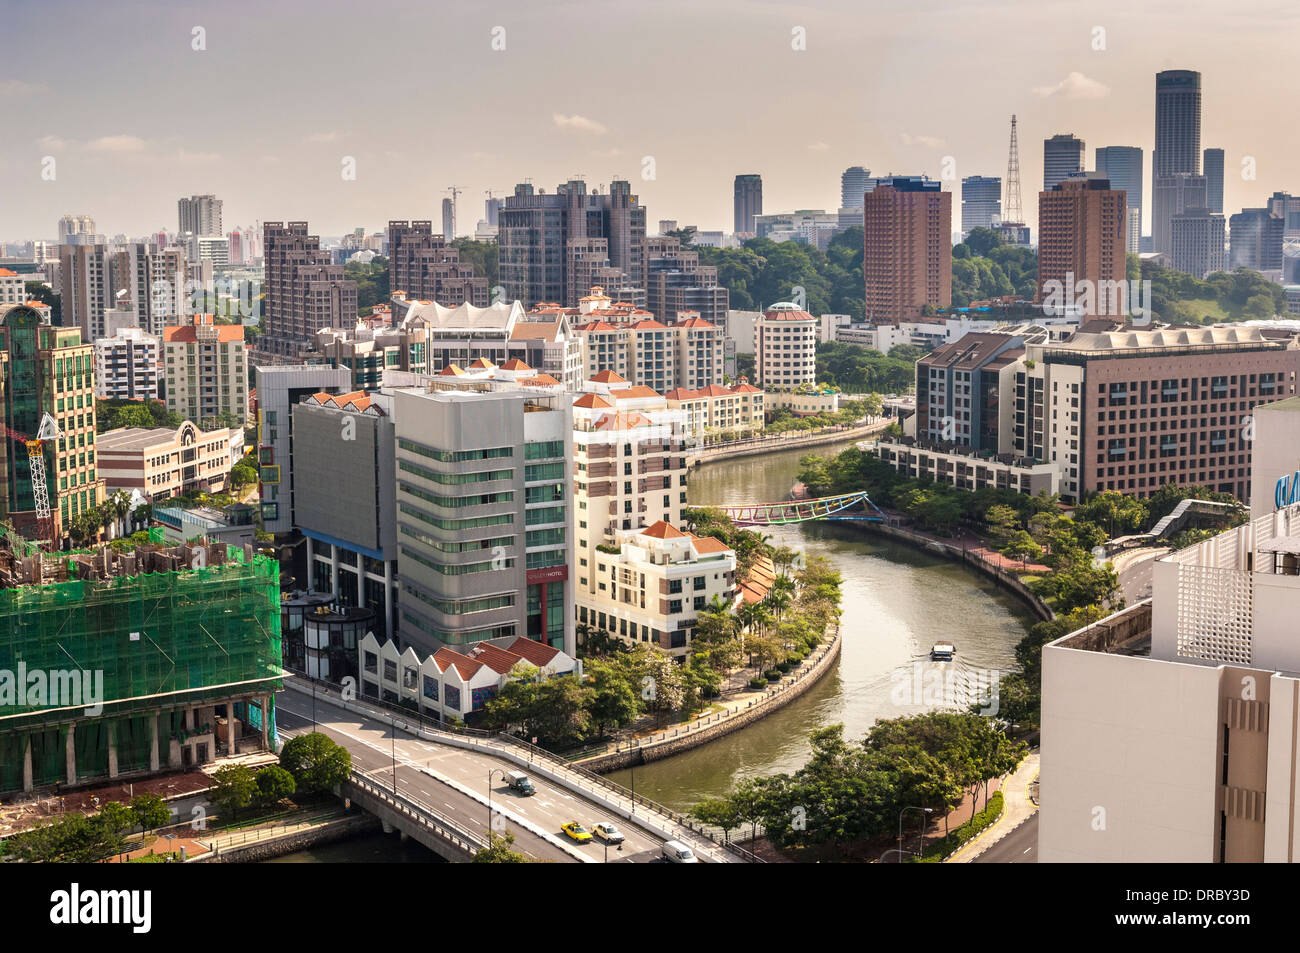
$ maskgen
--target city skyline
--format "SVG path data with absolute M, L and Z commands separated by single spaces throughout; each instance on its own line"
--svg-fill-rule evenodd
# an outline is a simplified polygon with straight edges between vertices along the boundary
M 105 235 L 142 235 L 172 226 L 178 197 L 212 193 L 224 201 L 227 228 L 270 220 L 310 220 L 313 233 L 333 237 L 359 226 L 377 232 L 391 218 L 438 218 L 447 186 L 459 185 L 458 231 L 471 234 L 487 188 L 499 196 L 526 179 L 547 190 L 582 172 L 592 189 L 624 177 L 651 214 L 708 229 L 731 223 L 734 176 L 747 171 L 764 176 L 764 211 L 838 207 L 840 174 L 854 164 L 882 174 L 929 174 L 954 191 L 964 176 L 1005 176 L 1007 127 L 1013 111 L 1020 119 L 1022 181 L 1042 180 L 1040 141 L 1067 132 L 1096 146 L 1131 145 L 1153 150 L 1154 73 L 1167 69 L 1194 69 L 1203 75 L 1202 145 L 1225 148 L 1225 210 L 1255 206 L 1275 190 L 1292 190 L 1299 134 L 1268 114 L 1269 62 L 1284 55 L 1286 32 L 1277 23 L 1298 14 L 1280 3 L 1169 21 L 1164 3 L 1133 13 L 1115 3 L 1048 12 L 1026 3 L 962 4 L 930 18 L 832 3 L 823 8 L 771 4 L 737 17 L 733 6 L 648 8 L 622 3 L 539 9 L 508 2 L 487 14 L 470 8 L 415 10 L 383 3 L 372 8 L 365 30 L 337 30 L 342 5 L 294 4 L 257 12 L 266 29 L 251 33 L 241 22 L 253 8 L 242 2 L 211 10 L 153 10 L 142 4 L 107 11 L 71 0 L 37 10 L 13 9 L 8 36 L 26 38 L 8 49 L 0 81 L 21 132 L 0 145 L 0 170 L 12 185 L 0 210 L 0 241 L 50 239 L 62 214 L 90 214 Z M 684 114 L 649 85 L 594 83 L 577 88 L 537 66 L 578 56 L 596 73 L 617 71 L 632 37 L 646 61 L 668 65 L 683 51 L 721 63 L 739 57 L 774 68 L 717 72 L 710 82 L 693 84 L 699 108 Z M 439 64 L 460 80 L 455 95 L 423 94 L 438 78 L 389 54 L 394 42 L 441 36 L 448 52 Z M 113 50 L 112 82 L 92 84 L 49 63 Z M 276 70 L 279 40 L 291 26 L 305 47 L 318 51 L 312 69 Z M 1015 51 L 1009 67 L 981 68 L 964 52 L 979 41 Z M 148 94 L 149 110 L 121 111 L 121 89 L 133 86 Z M 390 65 L 371 82 L 357 79 L 356 65 L 379 55 Z M 960 94 L 972 69 L 984 69 L 977 103 Z M 51 8 L 67 22 L 57 35 L 36 28 Z M 434 132 L 410 127 L 412 115 L 432 115 Z M 56 161 L 54 181 L 41 180 L 46 155 Z M 847 55 L 866 42 L 878 52 L 868 59 Z M 1243 158 L 1253 157 L 1256 179 L 1242 180 Z M 585 25 L 598 40 L 584 45 L 572 37 Z M 1026 193 L 1026 218 L 1036 220 L 1036 194 Z M 347 156 L 356 160 L 354 181 L 340 174 Z M 194 134 L 182 128 L 195 112 Z

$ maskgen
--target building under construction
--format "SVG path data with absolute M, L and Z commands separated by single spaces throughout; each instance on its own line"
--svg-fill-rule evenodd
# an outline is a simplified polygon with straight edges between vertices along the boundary
M 275 746 L 274 694 L 282 685 L 280 600 L 277 563 L 247 547 L 194 543 L 166 547 L 155 529 L 148 544 L 55 554 L 45 552 L 12 533 L 0 538 L 0 793 L 73 785 L 195 766 L 222 756 Z

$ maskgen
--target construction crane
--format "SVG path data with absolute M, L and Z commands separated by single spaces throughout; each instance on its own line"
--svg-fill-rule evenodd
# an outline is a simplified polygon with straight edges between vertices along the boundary
M 44 445 L 64 436 L 58 429 L 56 421 L 48 412 L 41 417 L 38 432 L 34 438 L 1 424 L 0 428 L 9 437 L 24 444 L 27 451 L 37 525 L 37 538 L 47 540 L 52 546 L 56 544 L 53 519 L 50 506 L 44 454 Z

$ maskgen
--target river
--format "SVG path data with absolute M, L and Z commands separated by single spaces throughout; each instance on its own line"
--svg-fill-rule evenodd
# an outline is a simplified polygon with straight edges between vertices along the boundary
M 1006 671 L 1014 668 L 1014 648 L 1035 619 L 1026 607 L 984 577 L 953 562 L 884 539 L 850 522 L 815 522 L 763 530 L 776 543 L 800 548 L 806 556 L 826 556 L 843 577 L 842 651 L 837 666 L 797 700 L 747 728 L 679 756 L 610 775 L 612 779 L 674 809 L 685 810 L 704 798 L 723 794 L 742 778 L 796 770 L 808 760 L 810 731 L 824 725 L 843 722 L 848 739 L 860 740 L 875 721 L 941 706 L 927 702 L 934 673 L 945 669 L 924 661 L 933 642 L 948 638 L 958 645 L 958 671 Z M 692 505 L 779 501 L 786 498 L 797 476 L 799 458 L 809 451 L 831 456 L 848 444 L 717 462 L 691 472 L 688 493 Z M 280 857 L 281 862 L 429 860 L 432 856 L 416 845 L 400 844 L 396 836 L 377 835 Z M 913 697 L 896 700 L 899 684 L 906 685 Z M 913 666 L 922 666 L 918 680 Z
M 1024 605 L 979 574 L 950 561 L 879 537 L 854 523 L 821 521 L 762 530 L 776 543 L 800 548 L 806 556 L 826 556 L 843 577 L 842 653 L 837 667 L 796 701 L 747 728 L 684 754 L 610 775 L 612 779 L 674 809 L 685 810 L 703 798 L 723 794 L 740 779 L 796 770 L 808 760 L 808 733 L 819 726 L 843 722 L 847 739 L 860 740 L 875 721 L 943 706 L 942 687 L 936 676 L 945 669 L 925 661 L 932 643 L 946 639 L 958 646 L 958 670 L 966 676 L 1015 669 L 1014 648 L 1035 619 Z M 778 501 L 786 498 L 796 478 L 800 457 L 809 452 L 832 456 L 848 444 L 712 463 L 691 472 L 687 497 L 693 505 Z

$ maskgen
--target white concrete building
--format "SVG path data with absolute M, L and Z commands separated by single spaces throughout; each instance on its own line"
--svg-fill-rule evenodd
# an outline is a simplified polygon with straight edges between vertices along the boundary
M 1300 778 L 1300 639 L 1300 502 L 1282 505 L 1260 492 L 1252 521 L 1154 562 L 1152 598 L 1045 646 L 1042 661 L 1042 758 L 1040 787 L 1039 856 L 1041 861 L 1144 862 L 1293 862 L 1300 851 L 1300 833 L 1293 821 Z M 1285 442 L 1287 449 L 1255 458 L 1254 484 L 1276 492 L 1278 469 L 1300 464 L 1300 437 L 1295 398 L 1256 412 L 1256 443 Z
M 95 382 L 95 396 L 104 399 L 157 399 L 160 374 L 160 342 L 158 337 L 149 334 L 137 327 L 118 327 L 112 337 L 100 338 L 94 342 Z
M 755 382 L 766 391 L 789 390 L 806 383 L 815 383 L 816 369 L 815 354 L 819 331 L 819 320 L 789 301 L 771 305 L 754 323 Z
M 730 604 L 736 596 L 735 553 L 718 539 L 693 536 L 661 520 L 642 530 L 618 533 L 618 553 L 596 550 L 591 553 L 592 564 L 580 570 L 579 622 L 630 643 L 645 642 L 679 659 L 688 653 L 698 614 L 717 597 Z M 593 585 L 582 587 L 587 578 Z

